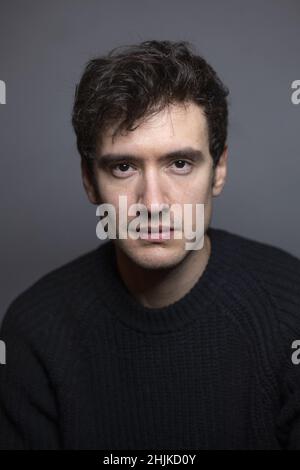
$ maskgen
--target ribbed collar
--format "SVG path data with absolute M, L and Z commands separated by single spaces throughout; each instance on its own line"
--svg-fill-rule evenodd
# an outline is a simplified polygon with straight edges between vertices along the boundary
M 181 329 L 202 315 L 208 315 L 221 291 L 227 275 L 230 270 L 230 260 L 226 251 L 227 240 L 231 233 L 224 230 L 209 227 L 207 233 L 211 242 L 211 253 L 207 264 L 202 274 L 194 286 L 179 300 L 165 307 L 159 308 L 145 307 L 129 293 L 118 272 L 114 245 L 111 241 L 99 246 L 96 250 L 97 274 L 102 300 L 110 311 L 124 324 L 131 328 L 148 333 L 165 333 Z

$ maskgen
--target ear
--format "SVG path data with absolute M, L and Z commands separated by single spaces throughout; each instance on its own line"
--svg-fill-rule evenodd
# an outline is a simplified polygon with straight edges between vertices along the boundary
M 225 184 L 227 172 L 228 147 L 227 145 L 226 145 L 222 154 L 214 171 L 214 177 L 212 189 L 212 195 L 215 196 L 219 196 Z
M 99 203 L 99 195 L 98 193 L 96 180 L 93 174 L 92 173 L 90 168 L 89 168 L 85 159 L 81 158 L 81 172 L 83 184 L 84 188 L 89 200 L 92 204 L 98 205 Z

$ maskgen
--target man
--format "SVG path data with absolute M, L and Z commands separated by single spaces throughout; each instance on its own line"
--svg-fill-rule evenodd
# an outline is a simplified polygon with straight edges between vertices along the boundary
M 187 42 L 147 41 L 89 62 L 77 88 L 72 120 L 80 153 L 83 183 L 89 199 L 95 205 L 108 204 L 115 208 L 120 221 L 120 196 L 125 196 L 129 206 L 139 204 L 146 208 L 148 226 L 139 227 L 140 238 L 117 237 L 44 276 L 12 302 L 5 317 L 0 335 L 7 345 L 7 364 L 0 369 L 1 441 L 2 448 L 20 449 L 300 449 L 300 370 L 296 347 L 300 338 L 300 260 L 281 249 L 211 227 L 212 199 L 222 193 L 227 173 L 227 90 L 209 64 L 192 51 Z M 187 234 L 176 225 L 174 216 L 169 226 L 163 224 L 162 214 L 173 204 L 192 205 L 195 217 L 197 205 L 204 207 L 203 242 L 200 249 L 186 250 Z M 155 237 L 152 232 L 154 216 L 158 216 Z M 127 226 L 136 214 L 129 213 Z M 169 238 L 162 236 L 166 228 Z

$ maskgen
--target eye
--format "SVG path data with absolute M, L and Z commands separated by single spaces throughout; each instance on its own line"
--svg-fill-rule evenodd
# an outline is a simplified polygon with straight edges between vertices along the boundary
M 192 167 L 192 165 L 189 161 L 180 159 L 175 161 L 172 163 L 172 167 L 174 164 L 176 173 L 185 174 L 190 172 Z
M 130 175 L 134 170 L 129 163 L 125 162 L 123 162 L 112 166 L 111 169 L 114 176 L 122 178 L 126 177 Z M 133 170 L 133 171 L 129 171 L 130 169 Z

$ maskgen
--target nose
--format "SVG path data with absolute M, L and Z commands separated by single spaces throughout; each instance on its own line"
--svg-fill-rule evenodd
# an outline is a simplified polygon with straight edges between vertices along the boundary
M 153 168 L 145 172 L 144 176 L 140 183 L 139 198 L 138 202 L 142 204 L 147 208 L 148 216 L 150 218 L 152 214 L 160 214 L 165 211 L 169 208 L 169 203 L 167 195 L 167 187 L 166 183 L 163 179 L 163 175 L 160 175 L 157 170 Z

